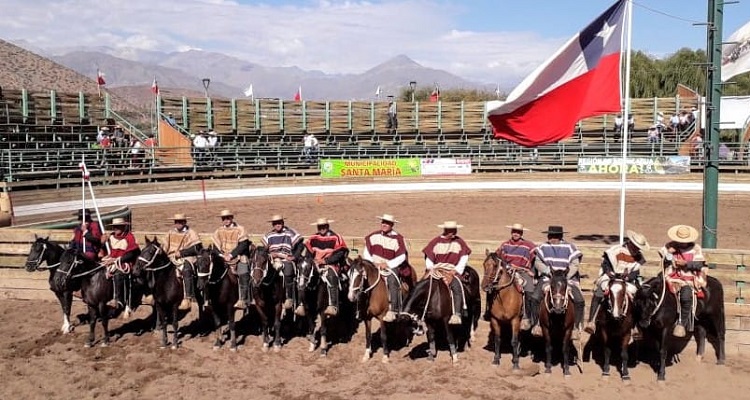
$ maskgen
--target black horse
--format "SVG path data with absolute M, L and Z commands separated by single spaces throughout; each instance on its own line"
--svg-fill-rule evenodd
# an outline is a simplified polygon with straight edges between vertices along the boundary
M 76 290 L 80 290 L 80 281 L 70 282 L 66 290 L 58 290 L 54 282 L 55 273 L 60 263 L 60 259 L 65 249 L 61 246 L 53 242 L 49 241 L 49 237 L 42 238 L 35 235 L 35 240 L 32 244 L 25 265 L 27 272 L 46 270 L 50 271 L 49 280 L 50 290 L 53 291 L 59 302 L 63 313 L 63 323 L 61 328 L 63 335 L 72 332 L 74 328 L 70 321 L 70 317 L 72 302 L 72 293 Z
M 316 322 L 318 315 L 320 319 L 320 327 L 318 331 L 320 338 L 320 355 L 326 357 L 330 346 L 329 337 L 329 331 L 334 325 L 334 321 L 339 322 L 344 329 L 345 339 L 351 338 L 358 325 L 355 316 L 354 304 L 348 301 L 347 295 L 349 283 L 345 271 L 337 272 L 329 266 L 318 268 L 315 264 L 311 253 L 306 252 L 297 264 L 298 288 L 305 310 L 305 315 L 307 319 L 307 338 L 310 343 L 309 352 L 313 352 L 317 348 L 316 333 Z M 334 317 L 325 314 L 325 310 L 330 303 L 328 286 L 326 282 L 327 274 L 338 273 L 341 287 L 339 291 L 339 306 L 338 315 Z
M 213 347 L 217 351 L 224 343 L 221 325 L 227 324 L 230 336 L 230 351 L 237 351 L 237 345 L 235 323 L 235 310 L 234 305 L 239 298 L 238 277 L 230 271 L 222 257 L 212 245 L 201 250 L 196 261 L 196 270 L 198 278 L 197 285 L 198 289 L 206 294 L 211 310 L 216 336 Z
M 429 345 L 428 360 L 433 362 L 437 354 L 435 338 L 436 329 L 441 328 L 445 331 L 453 364 L 458 361 L 458 347 L 453 327 L 448 322 L 453 312 L 453 305 L 450 288 L 442 279 L 431 275 L 418 282 L 408 299 L 404 308 L 404 313 L 410 315 L 417 324 L 425 324 L 427 328 L 427 338 Z M 471 345 L 475 338 L 475 333 L 481 312 L 480 283 L 479 275 L 474 268 L 467 265 L 462 275 L 456 275 L 453 279 L 461 279 L 465 296 L 466 313 L 462 313 L 462 323 L 458 330 L 459 338 L 464 339 L 467 344 Z
M 665 369 L 671 334 L 678 317 L 679 303 L 675 295 L 670 291 L 661 272 L 657 277 L 651 278 L 637 291 L 635 299 L 635 312 L 639 327 L 643 332 L 646 340 L 655 341 L 660 356 L 658 366 L 657 378 L 660 382 L 665 380 Z M 706 336 L 714 338 L 718 365 L 722 365 L 725 361 L 725 320 L 723 298 L 723 288 L 721 284 L 716 278 L 708 276 L 705 291 L 705 297 L 697 302 L 695 316 L 695 335 L 697 343 L 697 356 L 699 360 L 704 356 Z
M 572 342 L 571 338 L 575 320 L 575 310 L 568 285 L 568 269 L 562 270 L 552 270 L 549 286 L 545 291 L 545 295 L 539 313 L 539 321 L 545 342 L 545 373 L 551 373 L 553 343 L 560 341 L 562 349 L 562 364 L 564 376 L 571 376 L 569 364 Z
M 80 286 L 83 300 L 88 308 L 90 332 L 84 347 L 90 347 L 94 345 L 95 337 L 95 327 L 97 320 L 101 320 L 104 336 L 101 343 L 101 347 L 108 347 L 110 338 L 108 324 L 109 318 L 115 318 L 121 309 L 112 310 L 106 303 L 113 297 L 114 290 L 112 280 L 107 277 L 105 267 L 85 257 L 78 251 L 74 249 L 66 249 L 60 259 L 60 264 L 56 271 L 53 279 L 54 291 L 65 291 L 75 287 Z
M 168 343 L 167 338 L 167 324 L 171 321 L 173 329 L 172 349 L 177 349 L 179 345 L 178 338 L 178 331 L 179 313 L 178 307 L 184 296 L 184 289 L 182 280 L 177 278 L 177 270 L 175 266 L 170 260 L 155 237 L 152 241 L 146 236 L 146 244 L 133 268 L 133 276 L 139 279 L 145 279 L 147 285 L 153 296 L 153 303 L 157 316 L 158 325 L 162 330 L 161 348 L 166 348 Z
M 602 369 L 602 376 L 606 377 L 610 375 L 610 359 L 613 347 L 620 351 L 621 365 L 620 371 L 622 380 L 630 380 L 628 367 L 629 357 L 628 349 L 631 338 L 632 330 L 635 325 L 635 321 L 632 301 L 627 292 L 627 284 L 623 279 L 622 275 L 616 274 L 614 278 L 610 280 L 606 300 L 602 305 L 606 309 L 598 311 L 596 322 L 597 328 L 596 333 L 604 349 L 604 357 Z
M 258 246 L 251 249 L 250 265 L 251 271 L 251 281 L 256 308 L 261 321 L 262 331 L 262 350 L 267 351 L 272 340 L 275 353 L 281 349 L 281 338 L 282 306 L 285 299 L 285 295 L 281 270 L 273 267 L 268 249 L 263 246 Z M 273 341 L 269 336 L 269 322 L 273 318 Z

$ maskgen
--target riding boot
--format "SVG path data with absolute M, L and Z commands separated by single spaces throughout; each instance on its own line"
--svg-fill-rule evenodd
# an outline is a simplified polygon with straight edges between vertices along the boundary
M 689 319 L 692 318 L 691 311 L 692 313 L 692 295 L 691 288 L 686 285 L 681 288 L 679 297 L 680 301 L 680 315 L 676 325 L 675 326 L 672 334 L 676 337 L 685 337 L 689 327 Z
M 187 311 L 191 309 L 191 301 L 195 299 L 195 291 L 192 270 L 186 265 L 183 271 L 184 297 L 178 308 L 178 309 L 183 311 Z
M 295 299 L 295 283 L 293 278 L 285 280 L 285 292 L 286 298 L 283 304 L 284 309 L 290 310 L 294 307 Z
M 338 276 L 332 271 L 326 272 L 328 280 L 329 304 L 324 311 L 324 314 L 330 316 L 334 316 L 338 315 L 339 307 L 339 285 Z
M 530 329 L 533 325 L 534 321 L 532 316 L 533 312 L 533 300 L 530 296 L 530 294 L 526 294 L 524 297 L 524 306 L 523 315 L 520 326 L 520 330 L 526 331 Z
M 400 300 L 400 287 L 399 282 L 394 273 L 386 278 L 386 282 L 388 290 L 389 298 L 389 309 L 384 318 L 383 319 L 384 322 L 393 322 L 396 318 L 397 315 L 401 313 Z
M 239 274 L 239 300 L 235 303 L 234 308 L 237 309 L 245 309 L 247 306 L 249 291 L 249 281 L 250 279 L 249 274 Z
M 122 275 L 116 271 L 112 277 L 113 293 L 113 298 L 106 305 L 111 308 L 116 309 L 122 306 L 122 302 L 120 301 L 120 297 L 122 279 Z
M 595 294 L 592 299 L 589 311 L 589 315 L 587 323 L 585 327 L 584 326 L 584 331 L 591 335 L 595 334 L 596 330 L 596 322 L 595 320 L 599 310 L 601 304 L 603 299 L 599 296 Z
M 453 278 L 450 284 L 450 288 L 452 293 L 453 301 L 453 312 L 450 318 L 448 323 L 452 325 L 459 325 L 462 323 L 461 314 L 463 307 L 463 298 L 460 278 L 457 276 Z
M 575 309 L 575 317 L 574 328 L 570 338 L 573 340 L 580 340 L 580 332 L 582 323 L 584 318 L 585 310 L 585 302 L 579 303 L 574 303 Z
M 490 290 L 486 292 L 485 313 L 484 311 L 483 318 L 484 320 L 489 322 L 491 319 L 491 312 L 492 304 L 494 301 L 495 291 L 491 289 Z

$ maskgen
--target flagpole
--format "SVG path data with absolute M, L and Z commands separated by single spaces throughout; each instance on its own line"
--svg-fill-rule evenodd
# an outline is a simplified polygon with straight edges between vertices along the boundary
M 626 11 L 626 43 L 624 47 L 626 52 L 625 55 L 625 79 L 624 98 L 623 125 L 622 150 L 621 179 L 620 202 L 619 229 L 619 243 L 623 244 L 625 233 L 625 208 L 627 164 L 628 134 L 628 124 L 630 109 L 630 82 L 632 31 L 632 0 L 627 0 Z

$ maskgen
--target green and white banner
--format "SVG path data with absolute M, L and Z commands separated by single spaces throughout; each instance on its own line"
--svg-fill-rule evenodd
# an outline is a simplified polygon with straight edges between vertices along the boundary
M 395 159 L 360 159 L 356 160 L 348 159 L 321 159 L 320 163 L 321 177 L 326 178 L 372 177 L 416 177 L 421 176 L 421 164 L 419 158 L 397 158 Z
M 626 172 L 629 174 L 684 174 L 690 172 L 690 156 L 658 156 L 656 157 L 628 157 L 626 161 Z M 620 174 L 622 163 L 622 157 L 580 157 L 578 160 L 578 172 L 590 174 Z

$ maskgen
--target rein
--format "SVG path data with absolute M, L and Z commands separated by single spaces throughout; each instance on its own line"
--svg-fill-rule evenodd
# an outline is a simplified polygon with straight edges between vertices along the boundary
M 211 260 L 209 264 L 209 270 L 207 273 L 201 272 L 197 272 L 197 276 L 200 278 L 201 277 L 209 277 L 208 282 L 206 282 L 210 285 L 216 284 L 221 282 L 225 276 L 226 276 L 229 269 L 225 267 L 223 273 L 215 280 L 211 280 L 210 277 L 213 273 L 213 269 L 214 265 L 213 257 L 211 254 Z
M 158 255 L 162 251 L 160 247 L 156 247 L 156 251 L 150 261 L 139 255 L 138 260 L 145 263 L 142 267 L 144 271 L 151 272 L 159 271 L 168 267 L 172 265 L 171 261 L 167 260 L 167 263 L 159 267 L 153 268 L 149 268 L 156 260 Z
M 377 277 L 374 283 L 366 288 L 367 289 L 361 290 L 367 280 L 367 275 L 364 273 L 361 274 L 362 278 L 359 285 L 360 286 L 352 287 L 353 292 L 360 291 L 363 295 L 373 290 L 382 280 L 380 271 L 377 271 Z M 363 266 L 363 272 L 367 268 Z M 352 271 L 357 271 L 353 267 Z
M 42 266 L 41 264 L 44 259 L 45 254 L 47 250 L 47 243 L 43 243 L 42 246 L 42 250 L 39 256 L 36 260 L 32 261 L 36 266 L 35 265 L 35 270 L 42 270 L 55 268 L 59 266 L 60 262 L 54 263 L 56 264 L 49 264 L 48 262 L 46 266 Z

